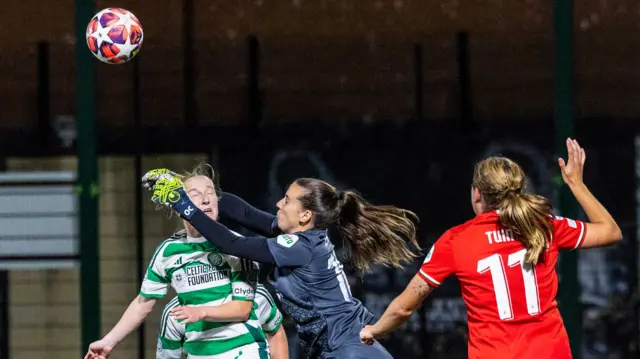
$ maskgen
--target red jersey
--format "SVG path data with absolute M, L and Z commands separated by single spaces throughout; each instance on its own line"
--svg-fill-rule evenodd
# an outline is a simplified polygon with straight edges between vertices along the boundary
M 513 239 L 512 231 L 501 226 L 496 211 L 491 211 L 479 215 L 467 222 L 449 230 L 435 242 L 421 267 L 419 274 L 431 287 L 438 287 L 449 275 L 456 275 L 461 285 L 462 296 L 467 308 L 469 333 L 468 356 L 472 359 L 506 359 L 510 358 L 525 359 L 563 359 L 572 358 L 567 334 L 555 300 L 558 287 L 558 279 L 555 269 L 560 249 L 576 249 L 581 247 L 586 234 L 586 226 L 583 222 L 561 217 L 554 217 L 554 233 L 549 247 L 535 266 L 524 263 L 526 250 L 521 243 Z

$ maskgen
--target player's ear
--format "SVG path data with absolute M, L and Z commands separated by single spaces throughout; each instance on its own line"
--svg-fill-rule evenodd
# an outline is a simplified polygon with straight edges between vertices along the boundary
M 312 218 L 312 212 L 309 210 L 302 210 L 299 215 L 299 222 L 305 224 L 310 222 Z
M 482 198 L 481 194 L 477 188 L 473 187 L 472 188 L 472 202 L 475 204 L 479 204 L 482 202 Z
M 473 187 L 471 189 L 471 204 L 475 214 L 479 214 L 485 211 L 484 210 L 484 209 L 482 196 L 480 192 L 477 188 Z

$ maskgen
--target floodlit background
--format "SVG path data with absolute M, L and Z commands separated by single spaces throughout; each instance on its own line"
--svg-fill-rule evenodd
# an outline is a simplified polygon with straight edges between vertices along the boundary
M 530 189 L 553 199 L 559 214 L 585 219 L 558 180 L 556 159 L 567 136 L 576 136 L 587 150 L 586 182 L 621 225 L 625 238 L 621 245 L 562 257 L 560 303 L 577 358 L 638 358 L 638 247 L 636 239 L 640 150 L 636 150 L 636 135 L 640 127 L 640 4 L 633 0 L 477 1 L 441 0 L 253 0 L 231 1 L 162 0 L 70 1 L 6 0 L 0 18 L 0 170 L 0 224 L 0 359 L 80 358 L 88 344 L 111 328 L 137 293 L 143 272 L 156 246 L 182 224 L 156 211 L 138 185 L 140 175 L 158 166 L 184 171 L 205 160 L 217 169 L 221 187 L 270 212 L 292 179 L 311 175 L 361 192 L 374 203 L 400 205 L 420 215 L 420 241 L 426 249 L 448 228 L 472 217 L 468 191 L 474 162 L 486 155 L 503 154 L 516 159 L 528 172 Z M 455 280 L 446 281 L 402 330 L 383 342 L 395 358 L 466 358 L 466 312 Z M 138 15 L 144 30 L 144 44 L 136 60 L 123 65 L 106 65 L 93 58 L 85 43 L 84 32 L 91 15 L 107 6 L 123 7 Z M 381 267 L 364 276 L 351 272 L 353 294 L 377 315 L 406 286 L 421 261 L 401 271 Z M 154 358 L 162 301 L 141 329 L 115 350 L 113 358 Z M 292 355 L 295 359 L 295 329 L 287 322 Z

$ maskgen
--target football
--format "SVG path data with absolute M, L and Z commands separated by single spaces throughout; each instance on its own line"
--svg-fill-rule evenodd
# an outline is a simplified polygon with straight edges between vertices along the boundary
M 118 8 L 106 8 L 94 15 L 87 26 L 86 37 L 87 44 L 90 50 L 96 58 L 103 62 L 110 64 L 122 64 L 134 58 L 139 51 L 143 41 L 143 30 L 139 21 L 135 15 L 126 9 Z

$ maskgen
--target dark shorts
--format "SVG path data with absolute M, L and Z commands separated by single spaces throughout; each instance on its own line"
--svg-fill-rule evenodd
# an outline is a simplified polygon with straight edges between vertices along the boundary
M 339 348 L 329 353 L 324 353 L 321 359 L 394 359 L 381 344 L 376 341 L 373 345 L 362 344 L 359 340 L 357 342 L 351 341 L 344 344 Z

